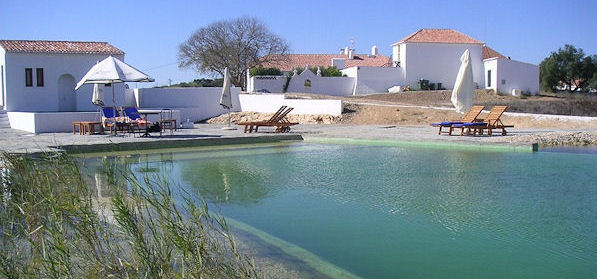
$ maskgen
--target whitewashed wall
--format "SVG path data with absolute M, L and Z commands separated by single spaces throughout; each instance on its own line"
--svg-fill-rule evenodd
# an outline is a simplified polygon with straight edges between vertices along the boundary
M 247 92 L 259 92 L 259 90 L 266 90 L 272 93 L 279 93 L 283 92 L 283 89 L 286 82 L 286 76 L 252 76 L 250 80 L 248 87 Z
M 313 93 L 318 94 L 322 94 L 334 96 L 343 96 L 352 95 L 354 87 L 355 78 L 351 77 L 322 77 L 318 76 L 309 70 L 304 70 L 301 74 L 292 77 L 287 88 L 287 92 Z M 304 86 L 307 80 L 311 81 L 311 87 Z
M 498 59 L 486 59 L 488 60 L 484 60 L 485 82 L 485 88 L 488 89 L 492 89 L 497 92 L 498 88 Z M 491 84 L 488 83 L 491 81 Z M 489 76 L 491 76 L 490 80 Z
M 4 59 L 6 107 L 7 111 L 44 112 L 55 112 L 60 111 L 58 97 L 58 81 L 61 76 L 67 74 L 71 76 L 76 84 L 96 62 L 105 59 L 109 55 L 91 54 L 53 54 L 31 53 L 14 53 L 10 52 L 4 54 Z M 74 111 L 95 111 L 96 107 L 91 102 L 93 85 L 84 85 L 75 93 L 69 94 L 70 98 L 76 99 Z M 120 105 L 124 104 L 123 84 L 117 84 L 115 88 L 116 96 L 116 103 Z M 33 68 L 33 87 L 25 87 L 25 68 Z M 44 86 L 39 88 L 36 84 L 36 68 L 44 68 Z M 104 90 L 107 105 L 111 105 L 111 88 L 107 86 Z M 114 56 L 119 59 L 124 60 L 123 55 Z
M 343 104 L 341 100 L 324 100 L 302 99 L 285 99 L 284 94 L 240 94 L 239 97 L 242 111 L 249 111 L 267 113 L 271 113 L 275 112 L 283 105 L 289 106 L 294 108 L 291 114 L 326 114 L 336 116 L 341 115 L 343 108 Z
M 466 49 L 470 51 L 474 81 L 481 89 L 484 85 L 484 67 L 482 59 L 482 44 L 456 44 L 434 43 L 406 43 L 404 50 L 400 49 L 400 56 L 404 55 L 405 59 L 401 62 L 401 66 L 404 68 L 406 84 L 414 88 L 418 88 L 418 80 L 425 79 L 433 83 L 441 82 L 443 87 L 448 89 L 452 89 L 461 63 L 460 58 Z
M 199 121 L 226 113 L 227 111 L 219 105 L 222 87 L 197 87 L 195 88 L 153 88 L 131 89 L 127 95 L 128 102 L 135 102 L 130 105 L 136 106 L 140 109 L 150 109 L 167 108 L 180 110 L 180 116 L 182 120 Z M 240 87 L 232 87 L 231 91 L 233 107 L 231 111 L 240 111 L 240 105 L 238 96 L 240 92 Z
M 0 47 L 0 98 L 0 109 L 6 109 L 4 108 L 5 92 L 5 85 L 4 81 L 6 80 L 5 75 L 5 53 L 6 53 L 4 49 Z
M 100 121 L 100 115 L 96 112 L 46 112 L 42 113 L 26 112 L 7 112 L 11 128 L 26 131 L 32 133 L 64 132 L 72 132 L 72 122 L 77 121 Z
M 539 66 L 508 59 L 497 59 L 497 91 L 510 94 L 513 89 L 519 89 L 523 91 L 527 91 L 534 95 L 539 92 Z
M 357 67 L 353 67 L 342 70 L 343 74 L 346 74 L 347 76 L 356 78 L 356 86 L 354 90 L 355 95 L 378 93 L 387 93 L 388 88 L 398 85 L 404 85 L 405 81 L 404 81 L 402 68 L 398 67 L 366 67 L 361 66 Z

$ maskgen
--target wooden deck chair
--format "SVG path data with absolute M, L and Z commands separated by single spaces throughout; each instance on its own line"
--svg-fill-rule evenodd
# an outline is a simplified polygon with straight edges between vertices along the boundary
M 278 117 L 278 116 L 288 107 L 284 105 L 280 107 L 268 120 L 264 121 L 258 121 L 240 122 L 236 124 L 239 125 L 244 125 L 244 133 L 246 133 L 250 128 L 250 133 L 252 132 L 255 124 L 258 123 L 265 123 L 274 122 Z
M 252 133 L 253 131 L 257 132 L 260 126 L 265 126 L 276 127 L 275 132 L 279 132 L 281 133 L 290 131 L 290 126 L 299 124 L 297 123 L 289 122 L 286 117 L 293 109 L 292 107 L 282 106 L 269 120 L 263 121 L 257 121 L 236 123 L 239 125 L 244 125 L 244 132 L 247 133 L 247 132 Z
M 461 128 L 461 135 L 464 135 L 463 130 L 466 129 L 466 135 L 470 135 L 472 130 L 473 135 L 479 134 L 483 134 L 483 130 L 488 129 L 487 134 L 492 135 L 493 129 L 501 129 L 502 131 L 501 135 L 506 136 L 507 132 L 505 128 L 511 128 L 515 125 L 504 125 L 500 119 L 502 115 L 506 110 L 509 106 L 493 106 L 489 113 L 485 119 L 481 119 L 483 122 L 471 123 L 466 123 L 453 125 Z
M 450 135 L 452 134 L 454 128 L 453 125 L 476 122 L 478 116 L 484 108 L 484 106 L 472 106 L 470 110 L 464 115 L 462 119 L 458 120 L 446 121 L 439 123 L 431 123 L 430 125 L 434 127 L 439 127 L 438 134 L 439 135 L 443 134 L 441 133 L 446 133 Z M 442 130 L 443 127 L 448 127 L 449 129 L 447 132 Z

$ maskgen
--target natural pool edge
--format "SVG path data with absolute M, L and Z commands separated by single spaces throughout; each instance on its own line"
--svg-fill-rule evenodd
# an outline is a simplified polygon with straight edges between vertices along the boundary
M 192 139 L 162 140 L 153 141 L 135 142 L 110 143 L 100 144 L 76 145 L 68 145 L 54 146 L 57 148 L 70 154 L 85 153 L 110 152 L 131 151 L 147 150 L 151 149 L 180 148 L 211 146 L 216 146 L 267 143 L 273 143 L 287 141 L 302 141 L 303 137 L 297 134 L 295 135 L 277 135 L 265 136 L 243 137 L 202 138 Z
M 402 141 L 394 140 L 372 139 L 348 138 L 337 138 L 315 137 L 303 137 L 303 141 L 310 143 L 346 144 L 377 146 L 406 147 L 412 147 L 435 148 L 446 149 L 444 148 L 467 150 L 500 151 L 523 152 L 537 152 L 539 147 L 538 143 L 528 144 L 517 144 L 481 143 L 459 142 L 419 141 Z
M 269 135 L 246 137 L 230 137 L 165 140 L 134 142 L 111 143 L 80 145 L 62 145 L 53 147 L 70 154 L 131 151 L 152 150 L 171 148 L 184 148 L 218 146 L 284 142 L 291 141 L 303 141 L 308 143 L 341 144 L 350 144 L 376 146 L 411 147 L 450 149 L 491 151 L 534 152 L 538 151 L 539 147 L 538 143 L 526 144 L 482 143 L 443 141 L 413 141 L 378 139 L 369 139 L 357 138 L 304 136 L 300 134 L 291 134 L 289 135 Z
M 353 274 L 346 270 L 327 261 L 307 250 L 301 247 L 276 237 L 249 225 L 245 223 L 226 216 L 224 216 L 228 224 L 236 229 L 243 231 L 258 238 L 266 243 L 275 247 L 281 250 L 285 253 L 306 263 L 310 267 L 324 275 L 328 276 L 330 278 L 334 279 L 338 278 L 355 279 L 362 278 L 354 274 Z

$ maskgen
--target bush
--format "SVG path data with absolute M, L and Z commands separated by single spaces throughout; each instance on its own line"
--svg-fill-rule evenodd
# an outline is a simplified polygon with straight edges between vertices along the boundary
M 135 176 L 126 164 L 116 159 L 105 159 L 94 174 L 105 180 L 101 193 L 109 193 L 110 198 L 99 198 L 95 182 L 86 183 L 94 178 L 80 172 L 79 163 L 64 154 L 51 154 L 40 159 L 0 154 L 0 278 L 242 278 L 252 278 L 259 277 L 251 259 L 240 254 L 225 220 L 208 212 L 205 201 L 182 197 L 174 196 L 166 179 L 148 173 L 142 177 Z
M 281 76 L 282 74 L 282 72 L 277 68 L 265 68 L 261 66 L 257 67 L 250 70 L 250 76 Z
M 321 75 L 325 77 L 339 77 L 343 76 L 342 72 L 339 70 L 334 66 L 329 66 L 331 67 L 323 68 L 322 67 Z

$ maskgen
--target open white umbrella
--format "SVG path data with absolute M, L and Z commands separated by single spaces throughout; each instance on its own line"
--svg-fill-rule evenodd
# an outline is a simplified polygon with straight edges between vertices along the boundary
M 231 92 L 230 88 L 231 88 L 230 76 L 228 68 L 226 66 L 223 79 L 222 94 L 220 100 L 220 106 L 228 110 L 228 126 L 223 128 L 224 129 L 230 130 L 234 130 L 237 128 L 231 127 L 231 121 L 230 110 L 232 107 L 232 99 Z
M 110 84 L 126 82 L 152 82 L 154 79 L 131 66 L 111 56 L 94 65 L 87 73 L 77 84 L 75 90 L 79 89 L 84 84 Z M 114 86 L 112 86 L 112 102 L 114 105 Z
M 469 110 L 472 106 L 474 94 L 474 89 L 472 67 L 470 61 L 470 53 L 468 49 L 462 54 L 461 59 L 461 65 L 457 75 L 451 97 L 451 101 L 455 108 L 458 113 L 464 113 Z

